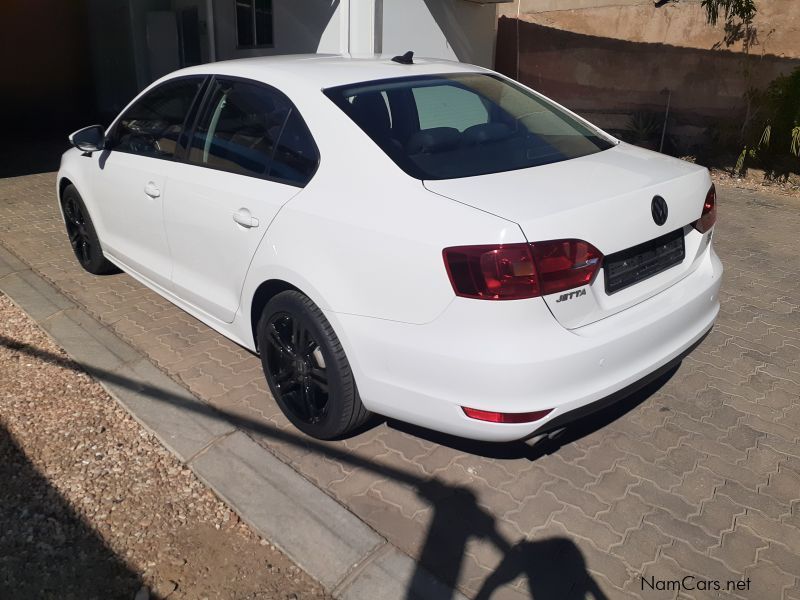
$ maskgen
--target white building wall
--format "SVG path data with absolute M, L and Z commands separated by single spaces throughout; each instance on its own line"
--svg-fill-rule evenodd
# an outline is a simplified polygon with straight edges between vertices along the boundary
M 351 52 L 356 55 L 370 53 L 400 54 L 412 49 L 416 55 L 464 61 L 489 67 L 493 66 L 496 23 L 495 4 L 482 5 L 464 0 L 330 0 L 273 0 L 274 44 L 272 48 L 236 49 L 235 0 L 213 0 L 217 60 L 276 54 Z M 349 16 L 349 30 L 341 18 Z
M 321 53 L 331 53 L 335 54 L 340 53 L 345 49 L 340 40 L 342 24 L 342 10 L 340 5 L 335 8 L 328 24 L 325 28 L 322 34 L 317 47 L 316 52 Z
M 387 54 L 399 54 L 412 49 L 416 55 L 457 60 L 491 68 L 493 66 L 496 24 L 496 8 L 494 4 L 482 5 L 464 0 L 377 0 L 382 6 L 383 24 L 379 50 Z
M 273 48 L 237 49 L 235 4 L 234 0 L 213 0 L 217 60 L 221 60 L 278 54 L 313 53 L 318 51 L 339 52 L 338 42 L 339 38 L 338 3 L 329 0 L 273 0 Z

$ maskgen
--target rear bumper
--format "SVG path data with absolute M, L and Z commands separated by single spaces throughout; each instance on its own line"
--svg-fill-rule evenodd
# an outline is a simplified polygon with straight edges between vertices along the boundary
M 631 384 L 605 397 L 565 412 L 561 411 L 557 416 L 547 420 L 545 424 L 540 426 L 534 431 L 534 435 L 546 433 L 559 429 L 572 422 L 589 416 L 631 396 L 668 373 L 679 365 L 685 357 L 698 347 L 712 330 L 712 325 L 699 339 L 673 359 Z
M 710 330 L 718 312 L 722 265 L 711 248 L 691 275 L 655 296 L 620 313 L 572 331 L 560 326 L 541 299 L 503 302 L 493 302 L 456 298 L 442 315 L 427 325 L 413 325 L 349 315 L 328 314 L 347 351 L 364 405 L 378 413 L 427 428 L 473 439 L 500 441 L 520 439 L 557 426 L 578 416 L 581 409 L 601 401 L 603 406 L 632 389 L 637 383 L 679 359 Z M 513 413 L 552 409 L 548 416 L 534 423 L 500 424 L 478 421 L 464 416 L 462 406 L 483 410 Z

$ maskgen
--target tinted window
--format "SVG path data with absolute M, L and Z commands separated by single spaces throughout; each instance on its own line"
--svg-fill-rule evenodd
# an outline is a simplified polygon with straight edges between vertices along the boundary
M 452 127 L 462 131 L 474 125 L 484 124 L 489 121 L 488 111 L 480 96 L 468 90 L 452 85 L 433 85 L 411 88 L 418 115 L 420 129 L 429 129 L 437 127 Z
M 272 0 L 255 0 L 254 4 L 255 18 L 256 42 L 258 46 L 269 46 L 273 44 L 273 25 L 272 4 Z
M 236 14 L 237 46 L 241 48 L 247 48 L 271 46 L 273 42 L 273 27 L 272 0 L 235 0 Z
M 254 44 L 253 0 L 236 0 L 237 32 L 237 45 L 240 47 L 252 47 Z
M 269 172 L 275 145 L 291 108 L 288 101 L 263 86 L 248 83 L 218 81 L 216 87 L 196 128 L 189 154 L 189 162 L 251 176 L 266 176 Z
M 272 177 L 303 185 L 311 179 L 318 165 L 318 155 L 316 146 L 305 124 L 296 109 L 293 109 L 288 118 L 278 143 L 269 175 Z
M 304 123 L 288 99 L 281 94 L 262 85 L 244 82 L 219 80 L 195 129 L 188 157 L 189 162 L 244 175 L 275 178 L 302 185 L 308 181 L 316 168 L 318 157 L 316 148 Z
M 610 148 L 613 144 L 589 127 L 536 94 L 496 76 L 479 73 L 406 77 L 327 89 L 325 93 L 406 172 L 419 179 L 447 179 L 520 169 L 576 158 Z
M 127 110 L 117 123 L 113 134 L 115 150 L 162 158 L 170 158 L 174 156 L 186 117 L 201 86 L 204 78 L 183 78 L 167 82 L 146 94 Z

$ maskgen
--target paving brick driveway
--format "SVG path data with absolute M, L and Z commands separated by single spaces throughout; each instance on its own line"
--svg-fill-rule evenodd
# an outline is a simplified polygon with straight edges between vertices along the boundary
M 128 342 L 142 350 L 166 372 L 250 431 L 252 436 L 403 549 L 470 596 L 501 598 L 582 598 L 589 591 L 597 598 L 735 598 L 800 600 L 800 238 L 800 200 L 726 188 L 720 190 L 721 215 L 715 243 L 726 267 L 722 311 L 715 330 L 672 376 L 590 422 L 568 429 L 560 439 L 533 447 L 521 443 L 498 446 L 475 444 L 425 433 L 384 421 L 348 440 L 334 443 L 311 442 L 294 433 L 268 394 L 258 360 L 123 274 L 96 278 L 81 271 L 71 253 L 55 208 L 53 173 L 0 180 L 0 242 Z M 680 579 L 694 576 L 685 583 L 750 579 L 749 592 L 653 591 L 641 578 L 661 588 L 659 581 Z

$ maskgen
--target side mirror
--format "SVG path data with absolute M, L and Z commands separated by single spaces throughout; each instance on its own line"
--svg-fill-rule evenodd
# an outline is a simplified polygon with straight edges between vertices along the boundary
M 69 136 L 70 143 L 81 151 L 92 153 L 103 149 L 105 140 L 105 129 L 100 125 L 93 125 L 74 132 Z

